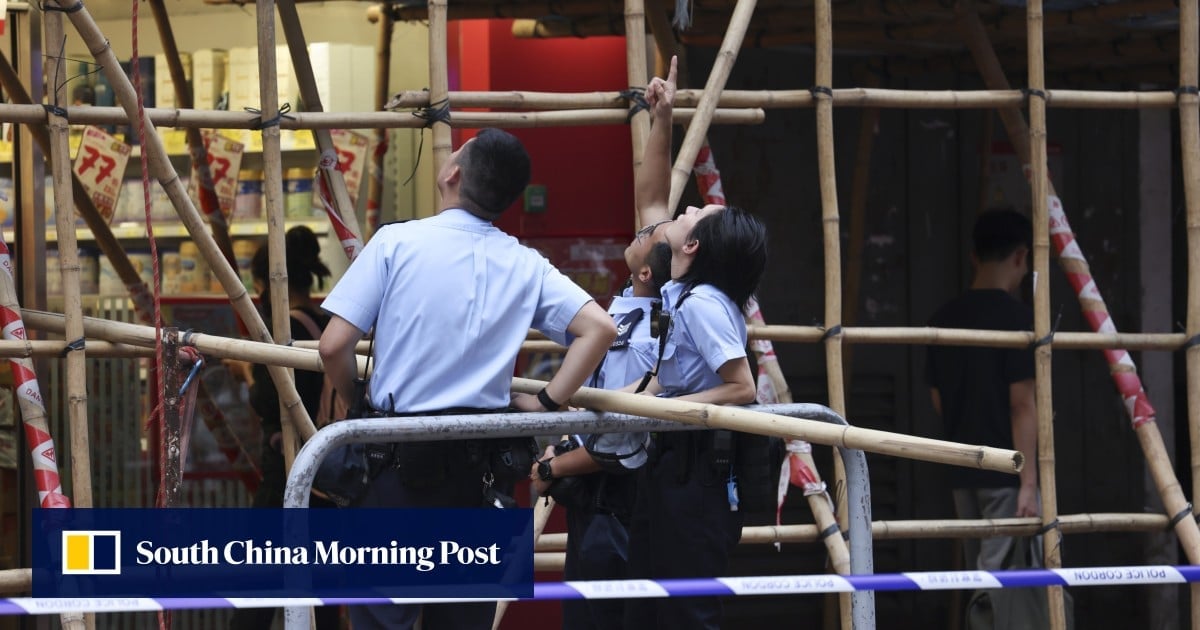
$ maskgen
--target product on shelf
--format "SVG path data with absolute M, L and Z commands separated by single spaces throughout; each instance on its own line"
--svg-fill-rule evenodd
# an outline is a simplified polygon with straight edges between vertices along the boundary
M 315 174 L 315 169 L 309 168 L 289 168 L 284 174 L 284 194 L 285 216 L 290 219 L 308 219 L 314 216 L 313 186 Z
M 189 294 L 208 293 L 210 286 L 210 272 L 208 264 L 201 254 L 195 242 L 188 241 L 180 244 L 180 266 L 179 285 L 180 293 Z
M 244 169 L 239 172 L 237 194 L 233 214 L 233 219 L 261 219 L 263 215 L 263 183 L 264 175 L 263 171 Z
M 234 256 L 237 264 L 239 275 L 245 287 L 252 295 L 256 294 L 254 287 L 251 265 L 254 256 L 260 245 L 258 239 L 235 239 L 232 244 Z

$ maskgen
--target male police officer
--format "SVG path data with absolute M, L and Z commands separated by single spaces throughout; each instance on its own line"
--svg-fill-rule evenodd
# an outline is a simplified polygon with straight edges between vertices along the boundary
M 436 177 L 443 204 L 434 217 L 385 227 L 377 232 L 322 305 L 333 317 L 321 338 L 320 353 L 338 392 L 352 392 L 356 366 L 354 347 L 368 329 L 375 328 L 375 365 L 368 395 L 371 406 L 387 415 L 431 415 L 449 413 L 480 413 L 512 406 L 525 411 L 557 410 L 589 377 L 616 335 L 611 317 L 537 252 L 523 246 L 491 224 L 521 193 L 529 181 L 529 158 L 519 140 L 506 132 L 486 128 L 450 156 Z M 360 505 L 364 507 L 480 507 L 485 489 L 478 462 L 494 444 L 474 441 L 407 445 L 393 449 L 390 464 L 374 481 Z M 492 627 L 494 603 L 429 606 L 363 606 L 350 608 L 354 629 L 411 628 L 424 609 L 423 629 Z M 559 371 L 538 396 L 509 394 L 516 354 L 530 326 L 561 342 L 570 334 L 573 339 Z

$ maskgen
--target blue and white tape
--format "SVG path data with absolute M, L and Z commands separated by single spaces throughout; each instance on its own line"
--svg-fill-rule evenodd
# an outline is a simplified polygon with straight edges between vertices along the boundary
M 1151 565 L 1082 568 L 999 571 L 943 571 L 844 576 L 831 574 L 650 580 L 618 580 L 579 582 L 548 582 L 535 584 L 534 600 L 655 598 L 668 597 L 797 595 L 863 591 L 967 590 L 995 588 L 1161 584 L 1200 582 L 1200 565 Z M 477 599 L 453 599 L 421 600 L 386 598 L 267 599 L 255 598 L 11 598 L 0 600 L 0 615 L 57 614 L 72 612 L 118 612 L 218 608 L 246 608 L 396 603 L 481 601 Z

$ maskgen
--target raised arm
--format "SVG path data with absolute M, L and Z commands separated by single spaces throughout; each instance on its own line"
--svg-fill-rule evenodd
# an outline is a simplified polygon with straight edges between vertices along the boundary
M 672 131 L 672 116 L 676 87 L 677 59 L 672 57 L 669 74 L 665 79 L 654 77 L 646 88 L 645 98 L 650 107 L 651 125 L 642 160 L 635 177 L 635 201 L 640 225 L 644 226 L 673 219 L 673 209 L 669 208 Z

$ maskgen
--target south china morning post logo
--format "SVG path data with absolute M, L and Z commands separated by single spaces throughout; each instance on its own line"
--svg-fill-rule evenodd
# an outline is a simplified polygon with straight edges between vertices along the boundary
M 121 575 L 121 556 L 120 552 L 121 532 L 114 530 L 63 530 L 62 535 L 61 568 L 62 575 Z
M 533 564 L 532 511 L 527 509 L 441 510 L 95 509 L 62 511 L 82 514 L 43 515 L 40 540 L 34 539 L 34 597 L 100 596 L 187 597 L 434 597 L 511 598 L 532 597 Z

